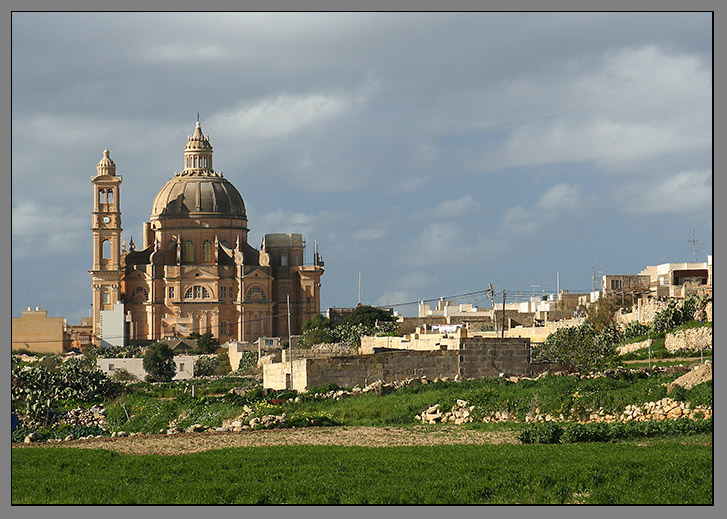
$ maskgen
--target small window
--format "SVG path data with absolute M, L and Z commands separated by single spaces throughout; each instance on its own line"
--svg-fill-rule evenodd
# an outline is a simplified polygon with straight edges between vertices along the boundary
M 190 263 L 194 263 L 194 243 L 191 239 L 184 242 L 183 251 L 183 262 Z
M 227 288 L 226 286 L 222 286 L 221 288 L 220 286 L 220 299 L 226 299 L 227 297 Z
M 105 304 L 109 304 L 110 302 L 110 294 L 108 293 L 104 293 L 103 296 L 103 303 Z
M 179 370 L 181 373 L 184 369 L 184 363 L 180 363 L 179 366 Z
M 227 323 L 223 322 L 221 323 L 220 324 L 220 335 L 227 335 Z
M 296 266 L 300 266 L 301 264 L 301 258 L 299 254 L 296 254 L 295 257 L 295 264 Z
M 286 253 L 281 253 L 280 260 L 280 265 L 283 266 L 288 266 L 288 254 Z
M 169 299 L 173 299 L 175 296 L 175 287 L 169 287 L 168 290 L 168 294 Z
M 206 239 L 202 244 L 202 263 L 214 263 L 214 249 L 212 241 Z
M 109 371 L 113 371 L 115 368 L 114 364 L 109 364 L 109 368 L 108 369 Z

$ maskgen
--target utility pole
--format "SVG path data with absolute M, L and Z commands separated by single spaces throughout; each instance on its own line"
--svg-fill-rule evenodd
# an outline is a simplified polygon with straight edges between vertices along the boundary
M 293 391 L 293 360 L 292 353 L 293 347 L 292 343 L 291 326 L 290 300 L 290 296 L 287 295 L 287 315 L 288 333 L 289 339 L 288 343 L 289 349 L 290 379 L 290 390 Z
M 494 292 L 492 284 L 490 283 L 487 290 L 487 294 L 491 302 L 491 305 L 493 309 L 493 320 L 494 326 L 495 336 L 497 336 L 497 326 L 496 309 L 494 301 Z
M 697 241 L 695 235 L 695 231 L 693 228 L 692 233 L 692 238 L 689 240 L 687 240 L 691 243 L 692 247 L 693 255 L 694 262 L 697 262 L 697 253 L 696 244 L 698 243 L 698 239 Z
M 507 294 L 506 290 L 503 290 L 503 307 L 502 328 L 502 333 L 501 337 L 504 338 L 505 328 L 505 323 L 506 315 L 505 310 L 506 294 Z

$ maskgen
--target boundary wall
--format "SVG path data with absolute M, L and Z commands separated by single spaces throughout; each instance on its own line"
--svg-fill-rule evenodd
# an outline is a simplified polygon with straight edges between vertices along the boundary
M 430 379 L 448 377 L 468 378 L 506 376 L 530 376 L 530 340 L 526 338 L 509 338 L 501 339 L 477 337 L 460 337 L 457 349 L 443 349 L 424 351 L 388 350 L 366 355 L 341 356 L 318 359 L 312 358 L 293 360 L 293 389 L 304 391 L 311 387 L 334 383 L 342 387 L 364 386 L 378 380 L 390 382 L 425 376 Z M 284 389 L 290 387 L 290 364 L 281 362 L 263 365 L 263 386 L 270 389 Z

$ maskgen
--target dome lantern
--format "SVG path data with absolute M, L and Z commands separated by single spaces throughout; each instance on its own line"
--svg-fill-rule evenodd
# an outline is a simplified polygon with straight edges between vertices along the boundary
M 213 149 L 209 141 L 209 136 L 205 136 L 202 132 L 199 120 L 197 120 L 194 132 L 192 136 L 188 136 L 188 140 L 184 150 L 184 169 L 180 175 L 215 176 L 212 166 L 212 159 Z

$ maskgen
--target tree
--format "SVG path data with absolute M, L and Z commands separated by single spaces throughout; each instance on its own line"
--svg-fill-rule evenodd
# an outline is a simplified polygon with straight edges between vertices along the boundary
M 395 318 L 387 312 L 381 309 L 367 305 L 359 305 L 354 311 L 341 321 L 341 324 L 346 325 L 353 325 L 362 324 L 367 327 L 374 327 L 377 323 L 390 322 L 394 322 Z
M 302 328 L 303 332 L 314 329 L 318 329 L 331 330 L 334 326 L 331 320 L 322 315 L 323 314 L 318 313 L 305 322 Z
M 325 328 L 311 328 L 303 332 L 301 343 L 302 348 L 308 348 L 317 344 L 336 342 L 330 330 Z
M 166 343 L 157 342 L 147 346 L 143 359 L 143 368 L 148 373 L 147 380 L 153 382 L 167 382 L 172 380 L 176 372 L 176 368 L 173 358 L 173 352 Z
M 541 348 L 539 355 L 541 359 L 564 364 L 577 369 L 582 372 L 586 372 L 603 368 L 608 361 L 615 355 L 616 347 L 620 340 L 620 335 L 616 326 L 608 326 L 597 332 L 595 326 L 589 321 L 585 321 L 581 326 L 561 328 L 550 334 Z
M 606 328 L 615 324 L 615 315 L 621 306 L 614 297 L 607 296 L 603 296 L 586 308 L 586 320 L 592 324 L 597 332 L 599 332 Z
M 220 345 L 219 340 L 213 336 L 212 332 L 209 330 L 202 335 L 196 334 L 198 336 L 194 337 L 190 336 L 189 338 L 196 338 L 198 349 L 203 353 L 215 353 L 217 349 Z
M 319 313 L 314 316 L 304 323 L 303 328 L 303 337 L 301 341 L 301 347 L 308 348 L 316 344 L 336 342 L 333 336 L 334 324 L 330 320 Z

